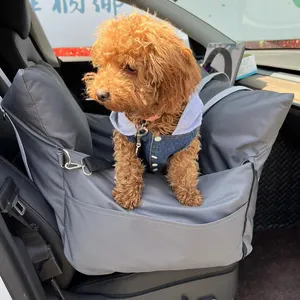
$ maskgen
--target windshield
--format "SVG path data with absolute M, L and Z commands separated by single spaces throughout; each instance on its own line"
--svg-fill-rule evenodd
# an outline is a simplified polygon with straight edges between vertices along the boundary
M 245 42 L 247 48 L 255 49 L 262 48 L 300 48 L 300 0 L 203 0 L 169 0 L 204 21 L 224 34 L 234 41 L 241 42 Z

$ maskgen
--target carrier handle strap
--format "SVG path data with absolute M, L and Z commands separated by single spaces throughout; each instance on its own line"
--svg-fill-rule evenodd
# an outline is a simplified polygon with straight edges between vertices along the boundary
M 230 79 L 232 76 L 232 59 L 230 54 L 227 50 L 227 49 L 220 47 L 218 47 L 211 52 L 202 66 L 207 72 L 208 70 L 206 69 L 209 69 L 213 61 L 218 54 L 222 55 L 223 56 L 225 68 L 224 72 Z
M 199 84 L 198 84 L 196 88 L 196 92 L 199 94 L 206 85 L 213 79 L 218 77 L 225 82 L 230 82 L 230 80 L 228 76 L 224 73 L 220 72 L 216 72 L 208 75 L 202 78 Z
M 11 177 L 7 177 L 0 189 L 0 210 L 2 214 L 6 214 L 15 220 L 19 226 L 17 226 L 17 234 L 24 244 L 27 250 L 33 264 L 39 276 L 42 281 L 50 280 L 62 274 L 62 270 L 56 260 L 51 248 L 44 239 L 40 233 L 36 224 L 30 223 L 28 221 L 29 217 L 26 217 L 26 207 L 19 197 L 19 189 Z
M 245 90 L 252 91 L 250 88 L 242 86 L 234 86 L 226 89 L 217 94 L 208 101 L 204 106 L 203 111 L 203 115 L 212 107 L 224 98 L 231 94 L 232 94 L 238 91 Z

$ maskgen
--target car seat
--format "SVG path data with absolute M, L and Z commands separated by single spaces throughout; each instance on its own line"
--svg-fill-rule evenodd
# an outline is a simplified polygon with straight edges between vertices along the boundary
M 0 66 L 10 81 L 12 81 L 18 70 L 35 64 L 42 60 L 50 65 L 62 76 L 60 62 L 56 56 L 39 21 L 28 0 L 16 0 L 12 1 L 8 0 L 4 0 L 2 6 L 0 13 L 0 33 L 1 39 L 0 60 Z M 93 101 L 85 101 L 71 92 L 75 100 L 84 111 L 100 114 L 104 113 L 107 114 L 107 112 L 104 108 Z
M 34 64 L 43 59 L 47 60 L 50 64 L 58 70 L 59 68 L 59 63 L 52 50 L 47 39 L 44 37 L 43 43 L 38 45 L 43 45 L 45 56 L 38 48 L 37 43 L 33 42 L 30 31 L 32 23 L 35 20 L 36 26 L 38 28 L 38 21 L 32 18 L 32 17 L 36 18 L 28 1 L 26 0 L 16 0 L 14 1 L 3 1 L 0 13 L 0 35 L 1 39 L 0 60 L 0 68 L 7 78 L 11 81 L 20 68 L 25 68 Z M 20 160 L 19 152 L 16 139 L 13 132 L 12 126 L 0 119 L 0 126 L 1 130 L 0 137 L 1 145 L 0 154 L 8 160 L 12 162 L 13 161 L 21 166 L 22 164 Z M 6 89 L 2 75 L 0 87 L 0 96 L 4 96 Z M 42 29 L 38 33 L 43 34 Z
M 18 70 L 24 68 L 34 65 L 41 61 L 45 61 L 50 65 L 61 75 L 60 68 L 60 64 L 51 47 L 34 11 L 33 10 L 28 0 L 4 0 L 0 12 L 0 35 L 1 39 L 0 58 L 0 67 L 10 81 L 12 81 Z M 21 168 L 22 164 L 13 131 L 10 125 L 0 120 L 0 129 L 1 127 L 0 137 L 1 145 L 0 154 L 10 161 L 14 161 Z M 71 92 L 74 99 L 85 112 L 98 113 L 103 113 L 103 108 L 93 101 L 84 101 L 78 98 Z M 0 85 L 0 96 L 3 96 L 5 91 L 5 85 Z
M 0 33 L 1 39 L 0 60 L 0 66 L 11 82 L 12 80 L 19 69 L 34 65 L 41 60 L 45 60 L 44 56 L 32 39 L 30 31 L 32 24 L 32 8 L 27 0 L 16 0 L 12 1 L 4 1 L 0 14 Z M 51 61 L 47 61 L 54 67 L 60 67 L 58 62 L 48 42 L 48 46 L 51 50 Z

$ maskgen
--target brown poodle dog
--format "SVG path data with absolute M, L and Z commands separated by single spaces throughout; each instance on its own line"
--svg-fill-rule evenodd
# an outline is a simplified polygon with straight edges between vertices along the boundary
M 191 52 L 176 35 L 172 27 L 168 22 L 159 20 L 148 14 L 140 14 L 135 12 L 128 16 L 124 16 L 104 22 L 100 27 L 97 39 L 92 48 L 91 52 L 93 64 L 97 69 L 97 73 L 87 73 L 84 78 L 86 85 L 87 94 L 113 112 L 122 112 L 130 122 L 134 124 L 139 133 L 152 133 L 152 142 L 161 140 L 160 136 L 171 136 L 174 131 L 185 108 L 201 77 L 199 68 Z M 131 140 L 116 129 L 113 134 L 115 163 L 115 187 L 113 191 L 113 197 L 118 204 L 127 209 L 132 209 L 140 204 L 143 187 L 143 175 L 145 168 L 143 160 L 138 156 L 140 141 Z M 200 149 L 199 129 L 187 146 L 169 157 L 167 165 L 167 178 L 178 201 L 184 205 L 193 206 L 199 206 L 202 202 L 202 196 L 197 187 L 199 172 L 199 168 L 197 160 Z M 153 154 L 151 159 L 158 159 Z M 152 167 L 158 164 L 152 162 Z

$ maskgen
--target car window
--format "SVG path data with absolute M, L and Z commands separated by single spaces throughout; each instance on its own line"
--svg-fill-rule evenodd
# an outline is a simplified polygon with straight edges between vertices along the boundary
M 32 7 L 37 15 L 53 49 L 57 56 L 89 56 L 90 52 L 90 47 L 93 43 L 95 39 L 95 32 L 97 27 L 101 22 L 114 17 L 120 14 L 129 13 L 133 11 L 133 7 L 116 0 L 30 0 Z M 189 46 L 188 37 L 181 30 L 175 29 L 184 42 Z
M 246 47 L 253 49 L 260 49 L 264 48 L 271 49 L 294 48 L 300 48 L 300 0 L 215 0 L 211 1 L 203 0 L 168 0 L 171 2 L 190 12 L 192 14 L 201 19 L 221 32 L 233 40 L 239 42 L 245 42 Z

